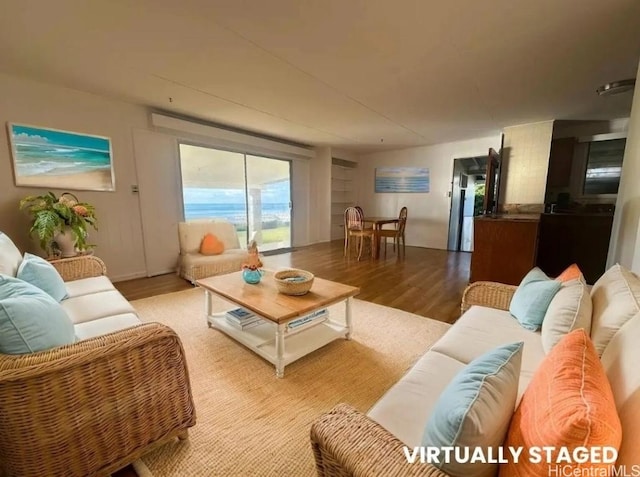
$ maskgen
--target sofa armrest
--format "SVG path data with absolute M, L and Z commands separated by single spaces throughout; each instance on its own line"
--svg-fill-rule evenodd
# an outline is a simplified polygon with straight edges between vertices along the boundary
M 378 424 L 349 405 L 339 404 L 328 413 L 318 418 L 311 427 L 311 442 L 316 464 L 317 476 L 322 477 L 346 477 L 407 476 L 449 477 L 446 473 L 429 464 L 417 462 L 410 465 L 403 450 L 404 444 Z
M 517 288 L 518 287 L 495 282 L 480 281 L 470 284 L 464 291 L 462 300 L 461 309 L 462 313 L 466 312 L 471 306 L 478 305 L 508 311 L 511 300 Z
M 47 351 L 24 355 L 0 355 L 0 476 L 28 476 L 59 475 L 76 476 L 109 474 L 139 458 L 153 443 L 176 437 L 186 437 L 186 429 L 195 424 L 195 413 L 182 343 L 172 329 L 153 322 Z
M 100 258 L 89 255 L 76 257 L 51 260 L 51 264 L 55 267 L 62 277 L 64 281 L 71 281 L 81 279 L 106 275 L 106 267 L 104 263 Z

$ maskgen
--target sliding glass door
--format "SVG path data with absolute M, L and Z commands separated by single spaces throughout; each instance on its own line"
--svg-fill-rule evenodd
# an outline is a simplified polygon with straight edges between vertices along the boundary
M 184 211 L 185 220 L 204 218 L 220 218 L 228 220 L 236 226 L 240 242 L 243 247 L 251 240 L 256 240 L 261 251 L 291 247 L 290 161 L 282 160 L 220 150 L 207 147 L 180 144 L 180 150 Z
M 276 159 L 246 155 L 246 175 L 249 230 L 251 234 L 249 238 L 257 241 L 261 250 L 271 250 L 291 247 L 291 235 L 290 162 Z

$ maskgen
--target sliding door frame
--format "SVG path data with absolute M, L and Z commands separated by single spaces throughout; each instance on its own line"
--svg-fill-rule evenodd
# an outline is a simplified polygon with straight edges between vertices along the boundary
M 182 164 L 181 145 L 185 145 L 198 147 L 226 152 L 241 154 L 243 155 L 244 166 L 245 212 L 247 223 L 247 242 L 250 236 L 249 229 L 249 211 L 247 173 L 247 155 L 259 157 L 287 162 L 289 171 L 289 209 L 290 227 L 289 248 L 293 248 L 294 238 L 294 230 L 293 225 L 294 221 L 295 205 L 293 202 L 293 174 L 292 159 L 285 158 L 257 151 L 252 152 L 238 148 L 219 146 L 212 143 L 187 140 L 178 138 L 177 143 L 178 169 L 180 189 L 180 196 L 182 221 L 185 221 L 184 190 L 184 184 L 182 176 Z

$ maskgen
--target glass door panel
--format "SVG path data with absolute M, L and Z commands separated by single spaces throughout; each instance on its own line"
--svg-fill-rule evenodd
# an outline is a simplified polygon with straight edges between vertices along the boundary
M 261 251 L 273 250 L 291 247 L 291 207 L 290 161 L 274 159 L 257 156 L 246 155 L 246 166 L 249 240 L 256 240 Z
M 182 176 L 183 199 L 185 220 L 190 220 L 202 218 L 223 218 L 234 224 L 238 233 L 241 247 L 245 248 L 247 241 L 247 209 L 245 181 L 245 167 L 244 154 L 236 153 L 203 147 L 184 144 L 180 144 L 180 160 Z

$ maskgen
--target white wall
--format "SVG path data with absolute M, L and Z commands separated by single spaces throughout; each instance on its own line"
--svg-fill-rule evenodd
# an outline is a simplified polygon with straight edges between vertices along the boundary
M 106 263 L 110 279 L 121 280 L 147 275 L 139 195 L 130 191 L 132 185 L 159 188 L 165 205 L 150 202 L 146 208 L 162 219 L 162 227 L 151 227 L 146 240 L 168 246 L 177 259 L 177 222 L 180 218 L 181 197 L 176 169 L 177 161 L 177 141 L 181 138 L 194 140 L 193 136 L 153 128 L 149 122 L 150 111 L 145 107 L 79 91 L 0 74 L 0 123 L 13 122 L 111 137 L 112 143 L 116 188 L 116 192 L 73 191 L 81 200 L 95 204 L 99 223 L 99 231 L 90 231 L 90 242 L 97 245 L 96 252 Z M 321 240 L 329 240 L 322 235 L 329 230 L 331 152 L 327 147 L 321 160 L 300 159 L 292 161 L 293 219 L 294 245 L 304 245 Z M 29 217 L 18 210 L 18 200 L 28 195 L 45 193 L 47 189 L 15 187 L 14 182 L 7 133 L 0 135 L 0 230 L 10 236 L 21 250 L 42 253 L 37 245 L 28 239 Z M 315 204 L 325 204 L 326 225 L 312 217 Z M 134 152 L 134 133 L 147 135 L 146 146 Z M 137 172 L 136 155 L 145 155 L 143 162 L 150 166 Z M 311 177 L 322 179 L 316 186 L 313 199 L 310 195 Z M 169 257 L 165 257 L 159 269 L 164 270 L 170 263 Z M 319 229 L 312 235 L 309 228 L 313 223 Z M 149 175 L 149 167 L 156 169 Z M 200 136 L 197 142 L 206 142 Z
M 502 160 L 500 204 L 540 204 L 544 203 L 553 126 L 553 121 L 546 121 L 537 123 L 508 127 L 504 129 L 504 144 Z
M 116 191 L 111 192 L 73 191 L 81 201 L 89 202 L 96 206 L 99 231 L 90 230 L 89 242 L 97 245 L 96 253 L 105 261 L 110 276 L 121 278 L 140 276 L 145 270 L 138 198 L 129 188 L 136 183 L 136 176 L 132 138 L 132 130 L 137 127 L 146 127 L 148 116 L 145 108 L 70 89 L 58 87 L 0 74 L 0 123 L 13 122 L 110 137 L 112 144 Z M 49 190 L 44 188 L 15 187 L 7 134 L 5 129 L 0 135 L 0 230 L 8 234 L 20 249 L 40 253 L 39 247 L 28 239 L 29 218 L 17 209 L 19 200 L 28 195 L 41 194 Z M 65 190 L 54 190 L 59 194 Z
M 607 265 L 618 263 L 640 274 L 640 92 L 637 86 L 635 91 L 629 125 L 621 178 L 617 199 Z M 638 73 L 640 77 L 640 64 Z
M 359 200 L 367 215 L 386 216 L 397 216 L 401 207 L 408 206 L 408 218 L 406 232 L 407 245 L 441 249 L 447 249 L 450 206 L 450 199 L 448 195 L 450 191 L 453 172 L 453 159 L 485 155 L 490 147 L 497 150 L 500 146 L 500 135 L 495 136 L 429 146 L 382 152 L 362 155 L 359 160 L 358 175 L 361 179 L 359 185 Z M 388 166 L 413 167 L 428 167 L 430 174 L 430 193 L 374 193 L 375 168 Z

